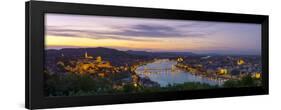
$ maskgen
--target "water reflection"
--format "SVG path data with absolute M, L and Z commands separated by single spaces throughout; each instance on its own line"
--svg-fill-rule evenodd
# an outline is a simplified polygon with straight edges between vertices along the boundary
M 175 66 L 177 62 L 172 60 L 164 59 L 160 59 L 142 66 L 140 66 L 136 69 L 136 73 L 141 77 L 147 77 L 151 80 L 160 84 L 160 86 L 164 87 L 168 85 L 169 84 L 173 85 L 174 84 L 178 84 L 186 82 L 195 82 L 206 83 L 212 85 L 220 85 L 224 82 L 217 80 L 212 80 L 198 75 L 194 75 L 188 72 L 181 70 Z

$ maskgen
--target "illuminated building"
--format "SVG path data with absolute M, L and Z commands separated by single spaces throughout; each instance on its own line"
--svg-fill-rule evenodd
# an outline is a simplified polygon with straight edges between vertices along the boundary
M 220 68 L 218 72 L 220 75 L 224 75 L 227 74 L 227 69 L 226 69 L 221 68 L 221 70 Z
M 96 66 L 103 68 L 111 68 L 112 67 L 110 63 L 108 62 L 102 62 L 104 63 L 100 63 Z
M 182 62 L 183 60 L 184 59 L 180 57 L 178 58 L 177 59 L 178 62 Z
M 102 63 L 102 58 L 103 57 L 99 56 L 97 57 L 96 58 L 96 62 L 98 63 Z
M 242 65 L 246 62 L 242 59 L 239 59 L 237 62 L 238 65 Z
M 261 73 L 257 72 L 254 74 L 254 77 L 258 79 L 261 78 Z
M 91 68 L 91 64 L 82 64 L 82 69 L 85 71 L 87 71 L 90 66 Z

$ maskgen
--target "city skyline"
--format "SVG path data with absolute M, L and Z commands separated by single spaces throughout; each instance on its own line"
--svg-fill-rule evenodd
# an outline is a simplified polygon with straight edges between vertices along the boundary
M 75 48 L 102 47 L 112 48 L 120 50 L 131 50 L 157 52 L 183 52 L 206 53 L 231 54 L 261 54 L 261 25 L 257 24 L 236 23 L 214 22 L 201 21 L 181 20 L 174 20 L 142 18 L 113 17 L 81 15 L 59 14 L 45 14 L 45 44 L 47 49 Z

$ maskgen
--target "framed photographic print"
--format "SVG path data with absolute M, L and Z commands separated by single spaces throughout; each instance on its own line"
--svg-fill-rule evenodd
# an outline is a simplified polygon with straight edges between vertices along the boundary
M 129 103 L 159 101 L 239 96 L 268 94 L 268 15 L 235 14 L 231 13 L 207 12 L 130 7 L 51 2 L 33 1 L 28 1 L 26 4 L 26 108 L 32 109 L 62 107 Z

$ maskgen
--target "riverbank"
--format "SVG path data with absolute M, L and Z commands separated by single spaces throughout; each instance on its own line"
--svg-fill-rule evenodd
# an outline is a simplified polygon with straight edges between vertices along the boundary
M 195 68 L 194 68 L 184 65 L 178 63 L 178 64 L 175 65 L 175 66 L 183 71 L 185 71 L 197 76 L 207 78 L 210 80 L 213 80 L 221 82 L 222 85 L 223 83 L 224 82 L 231 79 L 238 79 L 228 75 L 217 75 L 217 73 L 216 72 L 210 73 L 209 73 L 206 71 Z

